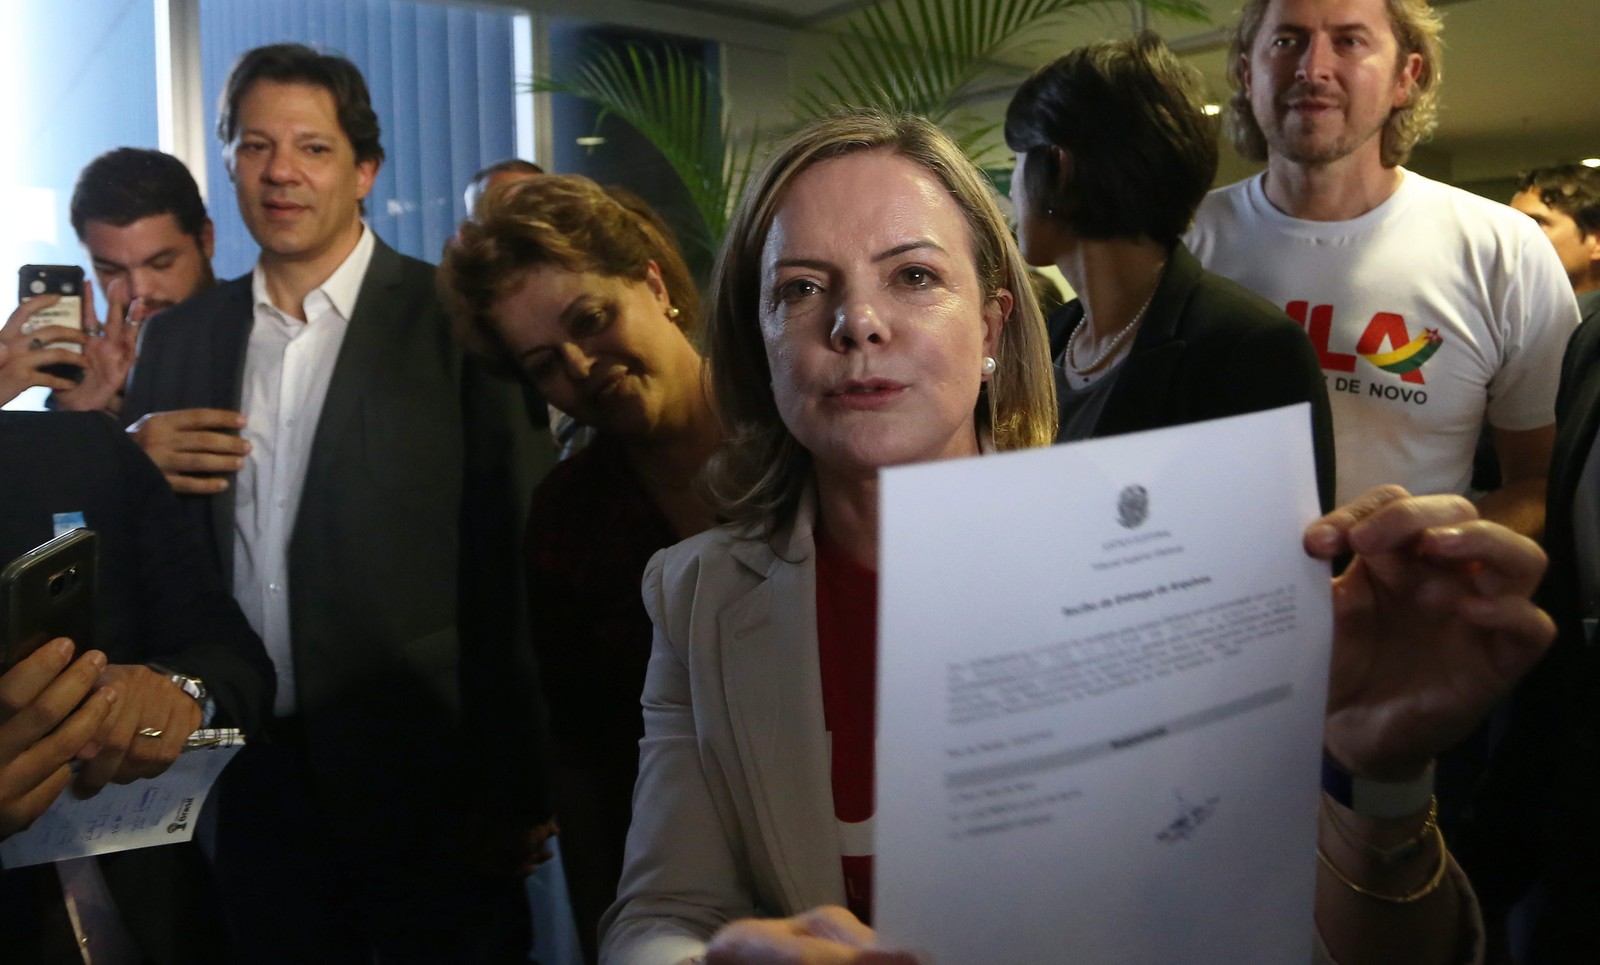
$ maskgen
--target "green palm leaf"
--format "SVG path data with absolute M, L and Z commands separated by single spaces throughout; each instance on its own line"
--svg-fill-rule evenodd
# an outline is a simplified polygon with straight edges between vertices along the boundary
M 837 105 L 876 106 L 890 111 L 922 114 L 941 124 L 948 120 L 963 91 L 1002 56 L 1064 17 L 1088 8 L 1106 6 L 1113 0 L 884 0 L 849 17 L 813 88 L 797 98 L 802 113 L 813 115 L 827 112 Z M 1151 13 L 1187 19 L 1206 20 L 1205 6 L 1198 0 L 1148 0 L 1142 5 Z
M 881 0 L 846 19 L 843 32 L 812 87 L 795 99 L 801 118 L 826 113 L 837 105 L 874 106 L 890 111 L 922 114 L 948 128 L 966 154 L 980 165 L 999 149 L 990 140 L 998 124 L 965 125 L 951 118 L 964 92 L 1007 51 L 1012 51 L 1061 18 L 1087 8 L 1121 4 L 1125 0 Z M 618 49 L 598 45 L 568 77 L 533 77 L 529 90 L 577 96 L 601 107 L 601 118 L 613 114 L 654 144 L 684 185 L 702 222 L 684 236 L 710 253 L 720 244 L 734 199 L 740 195 L 757 157 L 757 138 L 736 148 L 712 92 L 719 81 L 706 66 L 670 46 L 661 51 L 630 43 Z M 1202 0 L 1143 0 L 1146 12 L 1193 20 L 1207 20 Z
M 536 93 L 559 93 L 578 97 L 601 107 L 601 119 L 611 114 L 633 127 L 659 150 L 683 184 L 702 223 L 686 234 L 688 239 L 713 253 L 724 232 L 734 191 L 742 186 L 754 145 L 741 155 L 730 152 L 720 111 L 710 94 L 717 80 L 707 67 L 672 46 L 660 51 L 630 43 L 619 49 L 597 46 L 568 77 L 533 77 L 528 88 Z

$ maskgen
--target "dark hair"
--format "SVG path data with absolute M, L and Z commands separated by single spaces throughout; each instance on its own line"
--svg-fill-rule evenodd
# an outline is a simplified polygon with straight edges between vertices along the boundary
M 70 221 L 80 241 L 84 238 L 86 224 L 92 221 L 123 227 L 145 218 L 162 214 L 171 214 L 182 232 L 199 239 L 209 217 L 194 178 L 184 164 L 175 157 L 157 150 L 121 147 L 98 156 L 80 172 L 70 203 Z
M 468 219 L 472 217 L 475 209 L 487 190 L 493 177 L 498 174 L 516 174 L 528 177 L 545 174 L 544 169 L 535 163 L 519 158 L 508 158 L 484 167 L 475 173 L 468 183 L 464 192 L 464 200 Z
M 1533 190 L 1544 204 L 1573 218 L 1583 236 L 1600 233 L 1600 170 L 1589 168 L 1579 164 L 1568 164 L 1531 170 L 1520 175 L 1520 185 L 1518 193 Z
M 1038 269 L 1030 268 L 1028 274 L 1028 280 L 1033 290 L 1042 317 L 1048 320 L 1052 314 L 1067 302 L 1061 290 L 1053 280 Z
M 216 134 L 227 150 L 238 135 L 238 112 L 242 99 L 255 83 L 262 80 L 312 85 L 326 89 L 333 97 L 339 124 L 352 145 L 357 162 L 375 161 L 381 164 L 386 155 L 380 141 L 380 125 L 372 106 L 367 86 L 358 68 L 343 56 L 318 51 L 302 44 L 275 44 L 252 49 L 241 55 L 230 71 L 219 101 Z
M 1076 49 L 1034 72 L 1019 88 L 1007 109 L 1004 131 L 1008 146 L 1028 159 L 1024 171 L 1026 194 L 1041 209 L 1033 214 L 1053 214 L 1081 237 L 1098 239 L 1147 237 L 1169 245 L 1183 234 L 1216 174 L 1218 155 L 1214 125 L 1203 112 L 1199 73 L 1180 62 L 1155 34 L 1147 31 L 1130 40 L 1102 42 Z M 1064 177 L 1055 147 L 1070 153 L 1070 176 Z
M 448 244 L 438 272 L 439 292 L 455 321 L 457 335 L 468 348 L 503 374 L 517 374 L 516 363 L 489 315 L 493 304 L 520 285 L 524 271 L 550 264 L 569 270 L 643 282 L 650 262 L 656 263 L 671 306 L 679 310 L 675 323 L 692 338 L 699 326 L 700 298 L 671 231 L 659 215 L 633 193 L 617 188 L 603 189 L 590 179 L 579 176 L 548 175 L 497 186 L 482 198 L 475 218 L 462 223 L 458 237 Z
M 544 169 L 536 163 L 519 158 L 508 158 L 483 167 L 472 176 L 469 183 L 475 184 L 486 181 L 492 176 L 499 173 L 519 173 L 533 175 L 545 174 Z

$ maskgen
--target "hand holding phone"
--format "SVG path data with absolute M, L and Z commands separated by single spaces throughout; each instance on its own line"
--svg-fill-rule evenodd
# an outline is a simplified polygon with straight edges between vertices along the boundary
M 41 386 L 57 390 L 69 389 L 75 384 L 74 380 L 55 374 L 63 368 L 71 368 L 82 365 L 80 356 L 65 349 L 45 347 L 46 340 L 82 343 L 86 337 L 78 330 L 53 327 L 24 334 L 23 327 L 34 313 L 57 302 L 60 296 L 51 295 L 27 300 L 14 311 L 0 331 L 0 404 L 5 404 L 30 387 Z
M 119 276 L 107 285 L 107 313 L 104 323 L 98 322 L 92 287 L 84 290 L 84 317 L 88 326 L 87 338 L 84 345 L 82 383 L 57 392 L 55 403 L 63 411 L 102 411 L 114 417 L 120 415 L 121 397 L 136 354 L 139 328 L 146 316 L 142 299 L 128 300 L 128 285 L 125 278 Z
M 53 329 L 74 330 L 82 335 L 84 328 L 84 273 L 81 267 L 62 265 L 24 265 L 19 270 L 19 302 L 45 295 L 57 295 L 57 300 L 36 309 L 22 326 L 22 333 L 41 341 L 40 348 L 82 353 L 83 339 L 61 338 Z M 50 374 L 75 381 L 81 377 L 81 367 L 63 364 L 48 370 Z
M 11 667 L 54 638 L 66 637 L 83 649 L 93 646 L 94 601 L 97 560 L 97 535 L 90 529 L 77 529 L 57 537 L 16 558 L 0 570 L 0 673 Z
M 107 664 L 103 653 L 91 651 L 72 661 L 74 648 L 68 640 L 56 640 L 41 648 L 0 676 L 0 840 L 27 827 L 54 801 L 71 778 L 70 762 L 98 751 L 93 740 L 119 695 L 113 688 L 98 687 L 98 679 Z

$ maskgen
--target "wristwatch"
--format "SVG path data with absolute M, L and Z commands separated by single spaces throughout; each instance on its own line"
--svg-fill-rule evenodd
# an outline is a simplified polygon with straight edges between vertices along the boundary
M 151 663 L 146 665 L 152 670 L 167 676 L 172 682 L 203 707 L 209 698 L 209 691 L 201 678 L 190 676 L 163 666 Z

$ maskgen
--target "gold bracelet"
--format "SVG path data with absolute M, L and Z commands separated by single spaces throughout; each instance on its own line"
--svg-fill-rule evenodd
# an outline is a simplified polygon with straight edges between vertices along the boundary
M 1324 795 L 1322 805 L 1340 838 L 1353 848 L 1366 851 L 1376 856 L 1388 865 L 1410 857 L 1422 844 L 1432 831 L 1437 830 L 1437 796 L 1430 796 L 1429 804 L 1424 823 L 1412 837 L 1390 847 L 1380 847 L 1364 839 L 1344 823 L 1330 803 L 1328 798 Z
M 1435 823 L 1433 833 L 1440 850 L 1439 865 L 1429 880 L 1416 891 L 1400 895 L 1388 895 L 1367 888 L 1357 883 L 1336 867 L 1320 846 L 1316 849 L 1318 859 L 1338 881 L 1358 894 L 1384 902 L 1396 904 L 1409 904 L 1419 901 L 1436 891 L 1446 876 L 1449 862 L 1449 852 L 1441 832 Z

